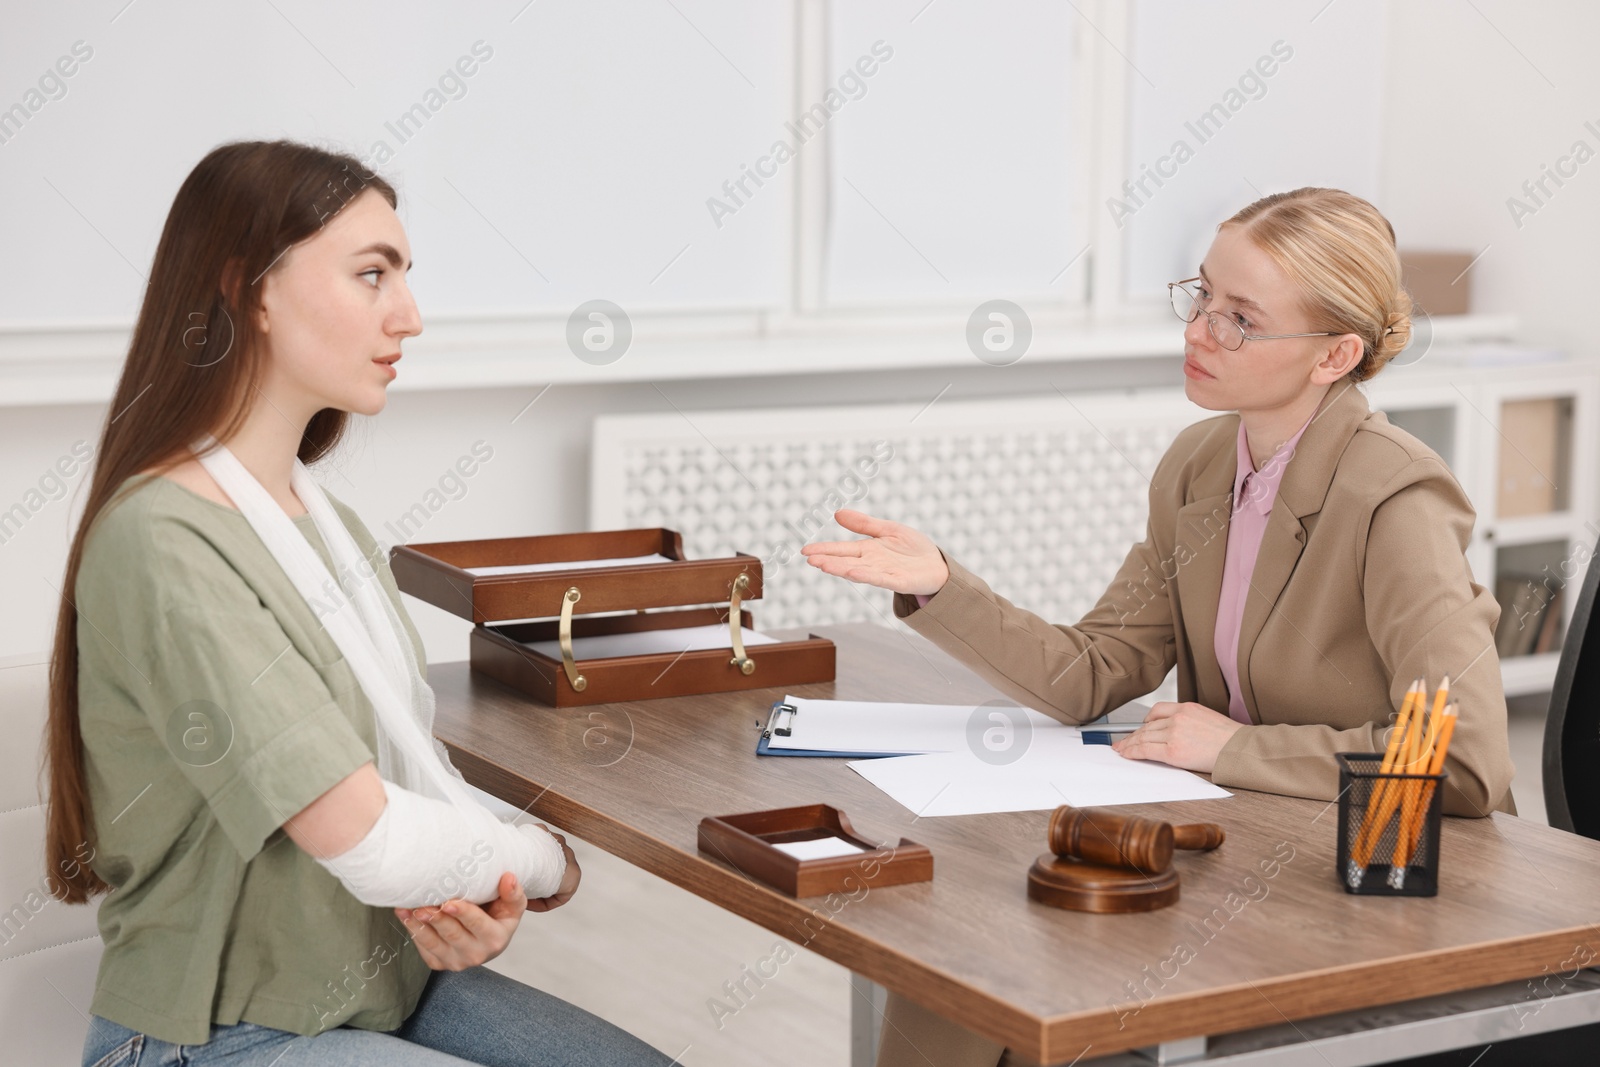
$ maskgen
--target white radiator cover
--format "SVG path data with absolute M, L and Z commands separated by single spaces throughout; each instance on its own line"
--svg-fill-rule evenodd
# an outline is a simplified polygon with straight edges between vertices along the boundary
M 1104 592 L 1131 545 L 1145 537 L 1150 474 L 1179 429 L 1211 414 L 1187 401 L 1182 390 L 1053 393 L 1047 396 L 873 406 L 780 408 L 601 417 L 594 422 L 590 527 L 599 530 L 662 525 L 680 531 L 691 559 L 743 551 L 763 558 L 764 597 L 750 605 L 759 630 L 857 621 L 894 625 L 889 592 L 828 576 L 805 563 L 797 548 L 805 542 L 854 537 L 831 520 L 832 509 L 841 505 L 914 526 L 1015 603 L 1053 622 L 1076 622 Z

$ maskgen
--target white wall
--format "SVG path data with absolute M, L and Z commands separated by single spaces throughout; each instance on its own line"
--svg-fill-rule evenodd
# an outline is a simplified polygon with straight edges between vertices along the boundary
M 1507 0 L 1408 0 L 1391 5 L 1391 35 L 1380 203 L 1403 241 L 1415 247 L 1457 247 L 1486 252 L 1468 274 L 1475 310 L 1517 313 L 1526 340 L 1594 357 L 1600 240 L 1600 67 L 1594 62 L 1593 45 L 1600 37 L 1600 5 L 1578 1 L 1518 3 Z M 1521 187 L 1572 150 L 1581 139 L 1594 157 L 1560 188 L 1518 226 L 1507 207 L 1508 197 L 1526 198 Z
M 1136 4 L 1128 84 L 1131 98 L 1127 166 L 1133 188 L 1114 192 L 1119 228 L 1127 234 L 1125 281 L 1129 301 L 1165 300 L 1165 282 L 1194 275 L 1218 223 L 1258 197 L 1308 185 L 1340 188 L 1369 199 L 1376 197 L 1382 145 L 1376 129 L 1385 110 L 1382 71 L 1389 51 L 1385 0 L 1342 0 L 1319 13 L 1314 6 L 1277 0 L 1232 0 L 1226 5 L 1160 2 Z

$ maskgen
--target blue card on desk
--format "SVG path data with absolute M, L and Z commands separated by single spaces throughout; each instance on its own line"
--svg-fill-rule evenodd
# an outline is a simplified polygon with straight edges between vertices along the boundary
M 1111 745 L 1117 740 L 1137 730 L 1143 723 L 1102 723 L 1094 726 L 1086 726 L 1079 729 L 1083 744 Z

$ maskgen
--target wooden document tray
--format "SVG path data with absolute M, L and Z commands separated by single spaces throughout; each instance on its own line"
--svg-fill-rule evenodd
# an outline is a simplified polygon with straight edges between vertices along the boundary
M 729 618 L 753 630 L 752 616 L 739 605 L 762 596 L 762 563 L 750 554 L 702 560 L 685 560 L 680 533 L 661 527 L 628 530 L 404 545 L 391 549 L 390 565 L 399 589 L 475 623 L 470 643 L 470 666 L 550 706 L 563 707 L 803 684 L 835 678 L 834 643 L 820 637 L 745 647 Z M 726 647 L 574 659 L 571 639 L 710 625 L 728 627 Z M 519 573 L 475 574 L 471 569 L 569 563 L 580 566 Z M 580 564 L 661 555 L 665 561 L 602 566 Z M 552 657 L 524 643 L 558 641 L 562 654 Z M 600 612 L 633 612 L 584 618 Z
M 897 846 L 878 847 L 856 835 L 846 815 L 830 805 L 810 805 L 701 819 L 698 829 L 698 850 L 793 897 L 807 897 L 932 880 L 933 860 L 929 848 L 902 838 Z M 860 850 L 846 855 L 801 859 L 774 846 L 836 838 Z

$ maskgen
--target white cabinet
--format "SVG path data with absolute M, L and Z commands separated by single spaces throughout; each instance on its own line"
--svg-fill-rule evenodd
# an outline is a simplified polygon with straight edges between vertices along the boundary
M 1479 367 L 1432 356 L 1416 365 L 1385 370 L 1367 388 L 1371 405 L 1436 450 L 1450 466 L 1478 512 L 1467 556 L 1474 577 L 1499 599 L 1503 613 L 1495 638 L 1507 695 L 1534 693 L 1550 689 L 1573 602 L 1600 531 L 1596 513 L 1597 459 L 1600 455 L 1600 365 L 1582 359 Z

